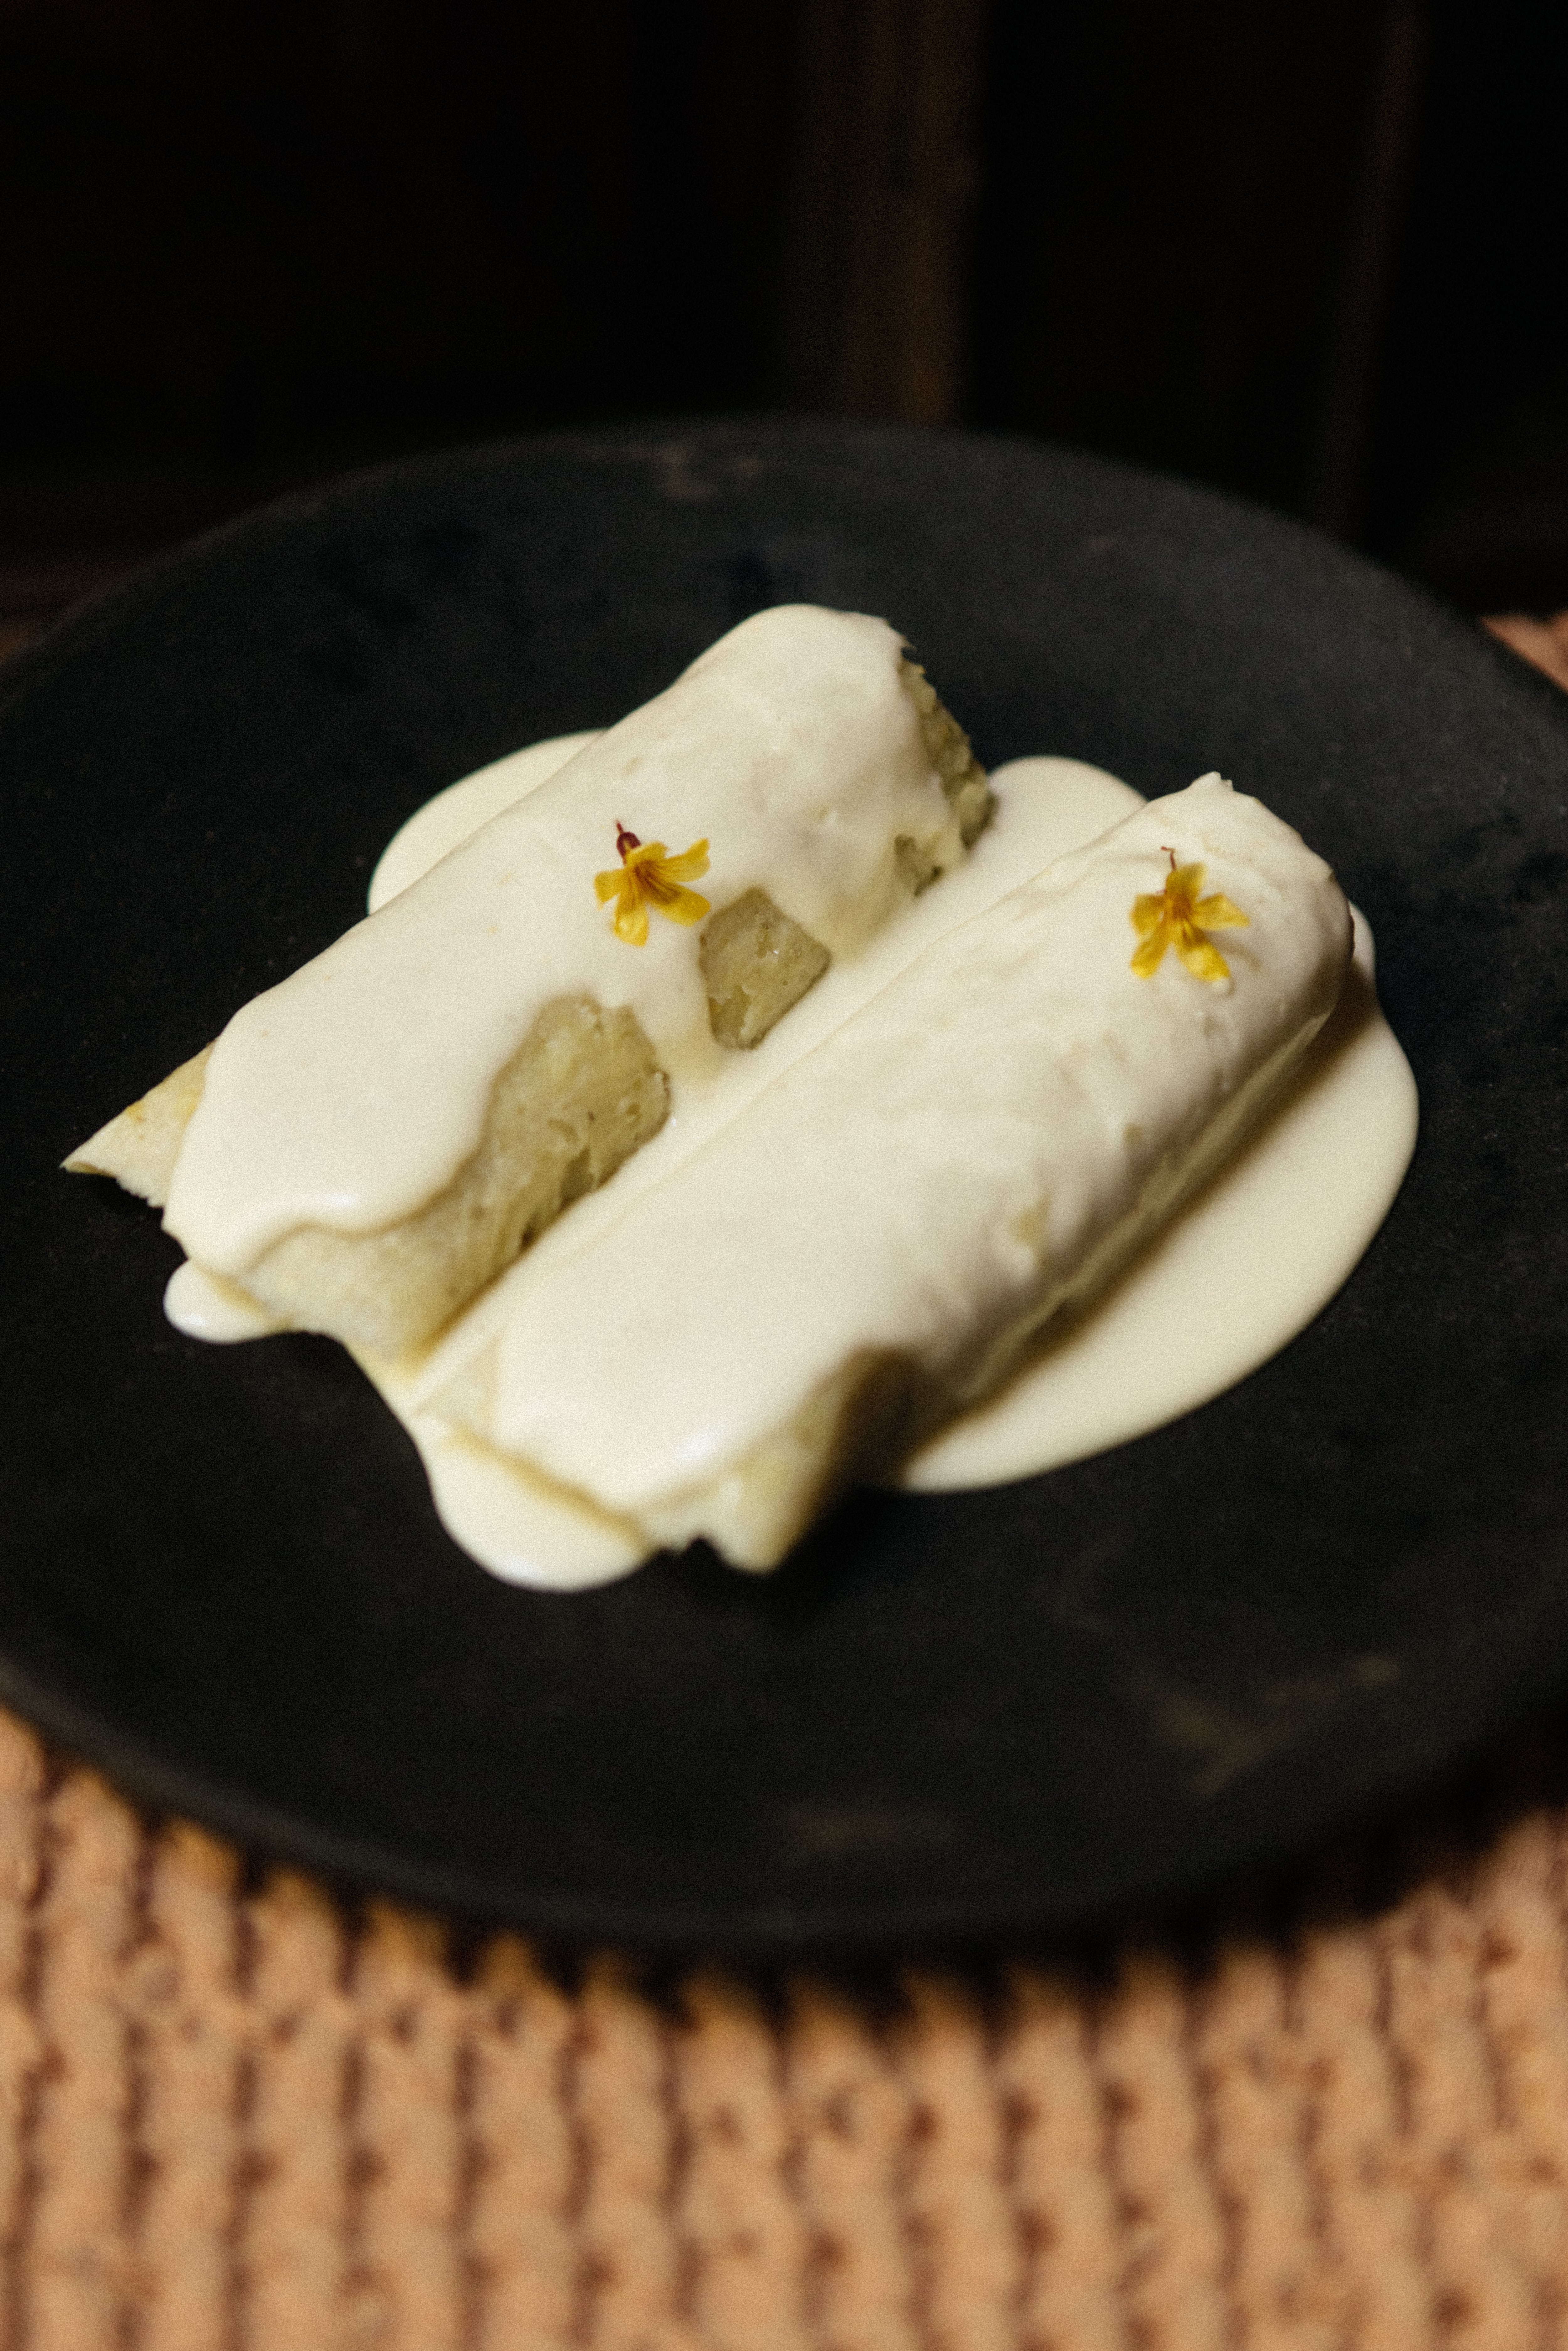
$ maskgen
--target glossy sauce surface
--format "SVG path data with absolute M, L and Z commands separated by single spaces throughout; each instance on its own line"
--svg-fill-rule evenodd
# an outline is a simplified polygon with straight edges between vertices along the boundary
M 1151 1429 L 1229 1386 L 1288 1343 L 1342 1285 L 1387 1212 L 1414 1146 L 1417 1104 L 1408 1064 L 1376 1006 L 1370 933 L 1357 917 L 1355 960 L 1343 997 L 1283 1102 L 1262 1130 L 1142 1256 L 1104 1301 L 1015 1377 L 1000 1395 L 943 1432 L 907 1465 L 903 1483 L 925 1490 L 1001 1482 L 1055 1468 Z M 1044 758 L 1016 761 L 997 772 L 998 814 L 967 862 L 894 921 L 858 955 L 841 958 L 758 1052 L 728 1060 L 724 1086 L 685 1089 L 667 1125 L 602 1191 L 583 1200 L 420 1358 L 361 1361 L 419 1445 L 442 1519 L 456 1541 L 500 1576 L 561 1590 L 600 1583 L 636 1566 L 647 1546 L 637 1531 L 455 1428 L 428 1407 L 493 1343 L 506 1319 L 507 1289 L 590 1243 L 637 1192 L 660 1181 L 773 1078 L 849 1018 L 925 946 L 1140 804 L 1131 789 L 1082 763 Z M 537 787 L 591 738 L 532 746 L 455 785 L 423 808 L 390 843 L 371 882 L 371 906 L 383 905 L 503 808 Z M 232 1293 L 187 1265 L 169 1286 L 170 1317 L 193 1336 L 243 1339 L 264 1328 Z
M 548 1005 L 578 996 L 633 1013 L 673 1086 L 702 1089 L 728 1055 L 713 1033 L 692 932 L 660 919 L 636 948 L 618 935 L 595 893 L 595 874 L 619 875 L 618 843 L 661 841 L 674 858 L 712 845 L 704 895 L 718 909 L 760 886 L 833 956 L 852 957 L 909 900 L 898 843 L 939 871 L 963 861 L 960 822 L 928 750 L 900 638 L 885 622 L 864 615 L 785 605 L 757 613 L 711 647 L 671 685 L 479 825 L 424 874 L 422 887 L 386 900 L 320 954 L 240 1008 L 217 1039 L 170 1179 L 164 1224 L 197 1263 L 240 1282 L 267 1249 L 304 1226 L 350 1236 L 381 1232 L 412 1216 L 448 1186 L 481 1142 L 496 1081 Z

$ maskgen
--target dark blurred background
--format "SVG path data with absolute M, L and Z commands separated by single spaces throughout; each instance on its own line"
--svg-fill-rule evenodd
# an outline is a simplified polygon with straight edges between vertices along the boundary
M 1562 162 L 1568 11 L 1522 0 L 0 0 L 0 646 L 160 547 L 287 487 L 404 451 L 581 420 L 770 406 L 1019 430 L 1183 471 L 1314 520 L 1477 612 L 1568 607 L 1568 174 Z

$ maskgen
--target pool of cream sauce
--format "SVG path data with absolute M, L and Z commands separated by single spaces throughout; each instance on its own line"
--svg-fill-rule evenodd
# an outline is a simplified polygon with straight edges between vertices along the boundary
M 1234 1384 L 1288 1343 L 1341 1288 L 1387 1214 L 1415 1147 L 1418 1106 L 1411 1071 L 1376 1002 L 1372 934 L 1356 911 L 1354 959 L 1343 996 L 1286 1098 L 1241 1153 L 1157 1239 L 1106 1299 L 1018 1374 L 999 1396 L 942 1432 L 906 1464 L 900 1482 L 913 1490 L 946 1490 L 1009 1482 L 1061 1466 L 1156 1428 Z M 397 1363 L 361 1356 L 362 1366 L 418 1444 L 441 1519 L 456 1541 L 499 1577 L 539 1588 L 573 1589 L 607 1582 L 641 1563 L 646 1547 L 635 1531 L 454 1429 L 423 1405 L 448 1380 L 469 1330 L 483 1333 L 483 1298 L 423 1358 Z M 1103 771 L 1072 760 L 1029 758 L 997 770 L 998 815 L 969 857 L 847 968 L 837 966 L 789 1018 L 790 1059 L 892 977 L 936 925 L 952 928 L 1056 857 L 1096 836 L 1138 804 L 1139 795 Z M 480 826 L 533 789 L 593 737 L 582 734 L 529 747 L 448 788 L 414 814 L 388 845 L 370 884 L 372 912 L 407 887 Z M 277 1326 L 239 1292 L 185 1263 L 172 1279 L 164 1303 L 171 1321 L 190 1335 L 221 1343 L 261 1336 Z M 605 1192 L 576 1204 L 568 1221 L 579 1228 L 611 1195 L 657 1178 L 672 1156 L 693 1149 L 705 1125 L 700 1103 L 630 1160 Z M 766 1045 L 749 1057 L 758 1087 L 772 1073 Z M 733 1090 L 711 1113 L 729 1117 L 739 1105 Z

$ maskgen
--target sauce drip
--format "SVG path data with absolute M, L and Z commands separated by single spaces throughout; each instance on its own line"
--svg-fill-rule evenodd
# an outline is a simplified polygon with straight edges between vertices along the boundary
M 1288 1343 L 1341 1288 L 1387 1214 L 1415 1146 L 1417 1110 L 1414 1077 L 1375 1001 L 1372 934 L 1357 913 L 1354 959 L 1343 996 L 1284 1099 L 1262 1128 L 1081 1322 L 1056 1338 L 998 1397 L 942 1432 L 905 1466 L 901 1483 L 915 1490 L 953 1490 L 1039 1475 L 1155 1428 L 1234 1384 Z M 657 1181 L 785 1065 L 851 1015 L 927 945 L 1060 855 L 1096 836 L 1140 803 L 1129 786 L 1077 761 L 1037 758 L 1012 762 L 994 774 L 998 813 L 966 861 L 854 956 L 843 957 L 723 1089 L 695 1090 L 663 1132 L 535 1246 L 539 1262 L 591 1238 L 594 1223 L 618 1216 L 632 1193 Z M 582 1589 L 629 1572 L 646 1553 L 637 1532 L 440 1420 L 426 1405 L 494 1338 L 497 1283 L 416 1361 L 359 1360 L 419 1446 L 440 1517 L 455 1541 L 501 1578 L 540 1588 Z M 591 738 L 579 736 L 529 747 L 436 795 L 393 837 L 371 878 L 370 907 L 384 905 L 489 819 L 545 780 Z M 170 1319 L 191 1335 L 220 1341 L 259 1335 L 266 1319 L 240 1310 L 232 1293 L 187 1263 L 172 1278 L 165 1301 Z

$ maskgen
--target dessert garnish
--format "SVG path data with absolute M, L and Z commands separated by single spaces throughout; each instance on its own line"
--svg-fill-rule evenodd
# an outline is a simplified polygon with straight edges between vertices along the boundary
M 746 1049 L 770 1033 L 841 951 L 858 951 L 910 908 L 906 842 L 921 877 L 964 863 L 966 824 L 989 790 L 886 622 L 810 607 L 776 607 L 744 621 L 652 701 L 575 752 L 364 921 L 235 1014 L 211 1049 L 89 1139 L 72 1166 L 121 1176 L 158 1207 L 201 1276 L 225 1281 L 284 1327 L 321 1330 L 382 1357 L 424 1347 L 570 1204 L 598 1187 L 666 1123 L 674 1062 L 699 1093 L 718 1081 L 705 1040 Z M 710 904 L 684 885 L 708 860 L 705 835 L 722 799 L 725 891 Z M 637 800 L 685 854 L 637 837 L 617 816 L 635 771 Z M 692 951 L 648 938 L 649 906 L 695 929 Z M 598 886 L 616 921 L 586 918 L 607 831 L 622 858 Z
M 945 932 L 699 1144 L 670 1180 L 644 1184 L 575 1243 L 516 1265 L 485 1307 L 486 1357 L 446 1374 L 427 1409 L 465 1440 L 636 1533 L 645 1551 L 704 1538 L 737 1566 L 774 1567 L 847 1481 L 889 1473 L 907 1446 L 997 1394 L 1058 1317 L 1084 1311 L 1276 1104 L 1339 997 L 1352 947 L 1351 914 L 1328 866 L 1281 820 L 1213 774 L 1124 820 Z M 1125 993 L 1116 929 L 1164 832 L 1180 829 L 1224 880 L 1271 909 L 1252 946 L 1250 986 L 1194 996 L 1185 981 Z M 1189 920 L 1202 870 L 1172 868 Z
M 1249 926 L 1249 918 L 1221 893 L 1199 898 L 1206 868 L 1199 862 L 1177 867 L 1175 849 L 1161 845 L 1171 869 L 1161 893 L 1138 894 L 1129 917 L 1143 941 L 1131 960 L 1130 967 L 1138 977 L 1150 977 L 1159 966 L 1168 946 L 1173 946 L 1186 969 L 1202 981 L 1218 982 L 1230 977 L 1228 962 L 1203 934 L 1215 928 Z
M 710 911 L 710 901 L 683 885 L 706 873 L 709 861 L 707 839 L 700 839 L 680 855 L 671 857 L 661 841 L 645 843 L 616 820 L 616 847 L 622 862 L 621 868 L 601 871 L 595 875 L 595 892 L 601 903 L 617 899 L 612 925 L 618 937 L 629 945 L 643 946 L 647 942 L 649 905 L 678 925 L 690 925 L 701 921 Z
M 225 1341 L 286 1328 L 328 1331 L 348 1343 L 423 1450 L 443 1520 L 475 1556 L 510 1579 L 565 1588 L 622 1573 L 653 1548 L 705 1536 L 740 1567 L 776 1564 L 849 1478 L 890 1472 L 905 1448 L 953 1420 L 958 1443 L 1049 1327 L 1081 1315 L 1273 1106 L 1338 996 L 1351 946 L 1351 916 L 1327 867 L 1277 820 L 1212 774 L 1159 810 L 1077 762 L 1053 762 L 1052 801 L 931 896 L 991 807 L 990 788 L 890 626 L 865 616 L 782 607 L 743 622 L 648 705 L 483 813 L 330 947 L 235 1013 L 219 1039 L 71 1154 L 72 1170 L 111 1175 L 156 1207 L 188 1253 L 165 1301 L 178 1329 Z M 1245 954 L 1250 986 L 1192 998 L 1181 981 L 1124 997 L 1114 940 L 1130 906 L 1145 977 L 1170 946 L 1200 980 L 1229 979 L 1207 932 L 1249 922 L 1229 896 L 1203 893 L 1208 864 L 1270 911 Z M 718 910 L 686 884 L 709 870 L 707 837 L 673 856 L 612 814 L 635 768 L 640 802 L 678 836 L 725 803 Z M 1134 1431 L 1070 1397 L 1049 1407 L 1053 1462 Z M 828 992 L 762 1069 L 704 1046 L 755 1046 L 820 981 Z M 622 960 L 618 945 L 649 943 L 649 909 L 701 932 L 697 948 Z M 593 877 L 605 924 L 577 895 L 608 829 L 619 864 Z M 598 1208 L 590 1196 L 646 1146 L 653 1151 Z M 1170 868 L 1158 894 L 1127 895 L 1159 853 Z M 1176 828 L 1207 865 L 1157 841 Z M 1155 1397 L 1166 1416 L 1202 1396 Z

